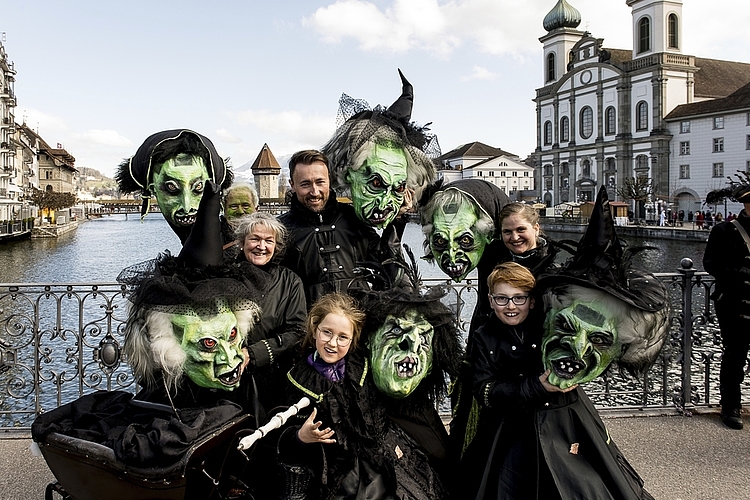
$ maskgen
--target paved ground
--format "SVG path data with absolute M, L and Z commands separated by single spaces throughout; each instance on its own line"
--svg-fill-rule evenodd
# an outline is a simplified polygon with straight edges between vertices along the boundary
M 750 500 L 750 415 L 746 412 L 744 416 L 746 427 L 740 431 L 731 430 L 723 426 L 717 413 L 698 414 L 692 417 L 674 416 L 644 417 L 605 417 L 605 422 L 613 438 L 631 463 L 644 479 L 648 490 L 658 500 Z M 29 452 L 30 439 L 0 439 L 0 500 L 43 499 L 45 486 L 54 479 L 43 458 L 34 456 Z

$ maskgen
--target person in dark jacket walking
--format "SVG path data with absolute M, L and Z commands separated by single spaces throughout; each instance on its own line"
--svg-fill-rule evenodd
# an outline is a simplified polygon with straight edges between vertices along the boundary
M 380 237 L 376 231 L 359 220 L 351 206 L 338 202 L 335 192 L 331 190 L 327 156 L 318 151 L 304 150 L 294 154 L 289 162 L 291 188 L 293 192 L 290 211 L 279 216 L 279 221 L 283 223 L 289 232 L 289 244 L 282 264 L 296 273 L 304 283 L 308 306 L 328 292 L 345 292 L 354 275 L 354 269 L 364 262 L 382 262 L 400 253 L 400 240 L 407 222 L 400 216 L 386 227 Z
M 721 413 L 723 423 L 732 429 L 742 429 L 740 386 L 744 378 L 744 370 L 750 344 L 750 237 L 750 183 L 744 183 L 734 188 L 730 198 L 744 204 L 744 208 L 734 220 L 720 223 L 711 230 L 703 259 L 704 269 L 716 279 L 716 285 L 712 297 L 721 332 L 723 347 L 720 375 Z

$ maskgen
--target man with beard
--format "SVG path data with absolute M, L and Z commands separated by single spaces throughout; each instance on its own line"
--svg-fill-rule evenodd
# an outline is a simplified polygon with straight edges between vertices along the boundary
M 134 156 L 120 164 L 115 176 L 121 193 L 131 193 L 140 191 L 143 201 L 141 216 L 143 217 L 148 213 L 151 197 L 155 198 L 164 217 L 183 243 L 187 238 L 196 219 L 199 205 L 207 181 L 210 180 L 225 188 L 232 184 L 233 176 L 209 139 L 186 128 L 159 132 L 149 136 L 138 149 Z
M 400 253 L 398 245 L 400 237 L 391 223 L 380 237 L 372 227 L 361 222 L 350 205 L 340 203 L 330 185 L 328 158 L 321 152 L 314 150 L 304 150 L 295 153 L 289 161 L 291 189 L 293 193 L 290 210 L 278 217 L 289 232 L 289 245 L 282 264 L 292 270 L 301 278 L 304 285 L 308 306 L 327 293 L 335 291 L 345 293 L 350 282 L 355 275 L 353 270 L 364 262 L 380 263 Z

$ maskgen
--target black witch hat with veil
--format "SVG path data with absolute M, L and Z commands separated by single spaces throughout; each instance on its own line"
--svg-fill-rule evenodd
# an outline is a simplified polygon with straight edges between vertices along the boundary
M 571 293 L 571 284 L 600 291 L 622 301 L 631 312 L 630 316 L 639 316 L 643 327 L 622 332 L 626 348 L 617 364 L 634 374 L 642 373 L 653 364 L 667 337 L 671 309 L 669 295 L 665 286 L 651 273 L 633 266 L 633 256 L 652 247 L 626 247 L 617 235 L 606 189 L 603 185 L 598 194 L 586 231 L 572 257 L 558 271 L 543 275 L 537 280 L 537 287 L 544 296 L 546 307 Z
M 432 160 L 441 154 L 437 137 L 429 132 L 429 123 L 421 127 L 410 121 L 414 97 L 413 87 L 398 69 L 402 84 L 402 95 L 387 108 L 379 105 L 371 109 L 366 101 L 343 94 L 339 100 L 339 110 L 337 116 L 337 129 L 334 135 L 321 150 L 328 157 L 332 187 L 340 194 L 344 194 L 349 190 L 344 178 L 346 170 L 359 168 L 363 162 L 361 156 L 369 143 L 396 145 L 404 149 L 407 161 L 407 187 L 415 191 L 415 200 L 419 199 L 423 188 L 435 178 L 435 167 Z

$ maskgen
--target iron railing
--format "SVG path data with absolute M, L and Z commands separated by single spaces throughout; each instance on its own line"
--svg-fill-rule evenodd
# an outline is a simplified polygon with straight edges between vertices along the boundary
M 56 283 L 52 284 L 0 284 L 0 430 L 28 430 L 37 415 L 97 390 L 118 390 L 135 391 L 137 386 L 122 354 L 123 330 L 127 315 L 127 301 L 124 286 L 112 283 Z M 714 281 L 707 273 L 695 271 L 689 259 L 684 259 L 678 272 L 656 274 L 670 290 L 673 313 L 669 337 L 656 363 L 645 377 L 638 379 L 629 378 L 615 370 L 586 385 L 586 390 L 599 409 L 606 411 L 614 410 L 636 413 L 645 411 L 689 413 L 697 408 L 719 405 L 718 367 L 721 356 L 721 344 L 710 296 Z M 451 289 L 445 299 L 459 317 L 459 327 L 466 332 L 477 298 L 476 279 L 468 279 L 458 283 L 437 279 L 424 279 L 425 286 L 448 285 Z M 745 400 L 750 396 L 750 384 L 743 384 Z

